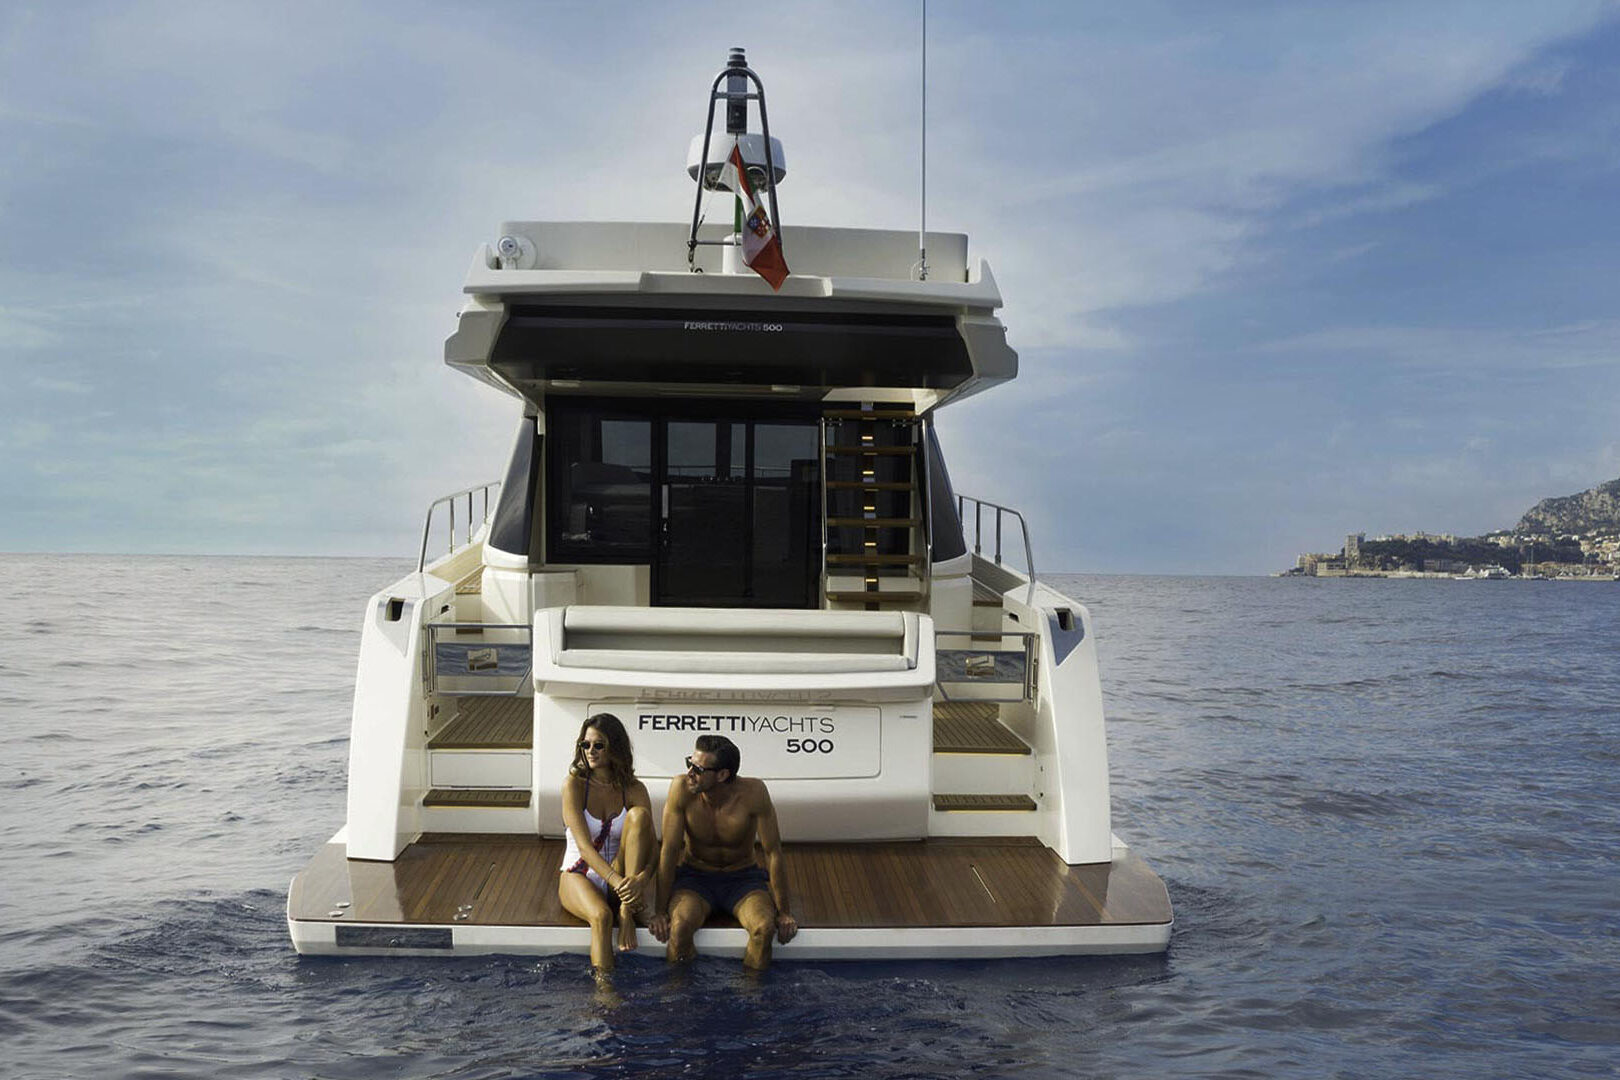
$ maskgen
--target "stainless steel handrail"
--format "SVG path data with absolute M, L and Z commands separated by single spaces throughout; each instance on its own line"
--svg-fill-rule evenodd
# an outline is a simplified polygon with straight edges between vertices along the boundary
M 924 610 L 930 610 L 932 598 L 933 539 L 932 532 L 932 505 L 931 434 L 933 421 L 930 415 L 922 420 L 914 428 L 920 446 L 921 462 L 913 461 L 913 470 L 921 470 L 920 483 L 913 485 L 921 495 L 915 500 L 918 504 L 917 512 L 922 522 L 925 552 L 923 574 L 925 601 Z
M 491 489 L 500 489 L 502 481 L 497 480 L 439 497 L 431 503 L 425 519 L 418 572 L 425 570 L 428 546 L 434 513 L 441 504 L 448 504 L 448 543 L 447 554 L 453 554 L 457 549 L 455 531 L 455 501 L 463 497 L 467 499 L 466 532 L 465 547 L 471 544 L 477 528 L 488 522 L 492 511 Z M 483 513 L 475 524 L 473 514 L 474 495 L 482 495 Z
M 828 588 L 829 567 L 828 562 L 829 545 L 828 500 L 827 419 L 822 415 L 818 424 L 819 484 L 820 488 L 821 538 L 820 607 L 825 608 L 829 605 Z
M 971 500 L 975 505 L 973 554 L 982 556 L 983 510 L 989 508 L 995 510 L 995 544 L 993 561 L 998 566 L 1002 566 L 1002 514 L 1008 514 L 1017 519 L 1021 529 L 1029 587 L 1029 601 L 1033 603 L 1033 591 L 1037 578 L 1027 522 L 1020 511 L 972 496 L 958 494 L 958 518 L 965 523 L 965 503 Z

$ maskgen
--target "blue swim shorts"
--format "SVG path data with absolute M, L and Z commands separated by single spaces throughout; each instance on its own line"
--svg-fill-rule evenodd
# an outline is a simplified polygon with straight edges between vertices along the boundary
M 672 894 L 685 890 L 696 894 L 714 908 L 733 913 L 737 904 L 749 894 L 758 891 L 768 891 L 770 877 L 762 867 L 752 866 L 733 871 L 715 872 L 699 870 L 684 864 L 678 867 L 672 888 Z

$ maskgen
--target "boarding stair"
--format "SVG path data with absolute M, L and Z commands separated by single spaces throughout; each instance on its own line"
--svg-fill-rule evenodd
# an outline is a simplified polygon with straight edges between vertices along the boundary
M 1032 720 L 1038 683 L 1031 636 L 1009 628 L 1000 588 L 1004 583 L 985 568 L 973 576 L 972 621 L 967 630 L 937 630 L 935 695 L 933 706 L 933 771 L 930 836 L 1028 836 L 1038 832 L 1034 819 L 1045 796 L 1041 769 L 1028 743 L 1013 728 Z
M 821 425 L 823 500 L 823 559 L 821 585 L 825 606 L 837 610 L 926 610 L 930 576 L 930 550 L 927 516 L 927 474 L 925 424 L 911 408 L 862 403 L 825 409 Z
M 529 809 L 532 797 L 533 709 L 529 628 L 486 621 L 482 593 L 482 565 L 458 579 L 445 620 L 429 623 L 424 661 L 427 668 L 426 746 L 427 788 L 421 801 L 424 831 L 438 833 L 521 833 L 533 830 Z
M 1001 704 L 989 702 L 948 702 L 936 700 L 933 707 L 933 791 L 930 810 L 930 836 L 1028 836 L 1038 831 L 1034 818 L 1039 809 L 1038 798 L 1044 798 L 1040 770 L 1030 746 L 1001 721 Z

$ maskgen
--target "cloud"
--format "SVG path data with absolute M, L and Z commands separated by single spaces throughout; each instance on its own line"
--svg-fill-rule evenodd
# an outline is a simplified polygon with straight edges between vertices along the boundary
M 173 543 L 165 514 L 198 522 L 197 543 L 230 546 L 410 538 L 430 497 L 492 476 L 504 461 L 518 407 L 442 367 L 468 258 L 507 219 L 687 219 L 693 193 L 682 171 L 687 140 L 702 129 L 702 92 L 730 46 L 693 7 L 492 4 L 467 15 L 423 6 L 137 4 L 8 13 L 0 27 L 7 86 L 0 131 L 12 150 L 0 164 L 0 352 L 13 392 L 0 402 L 0 427 L 76 485 L 50 508 L 134 545 Z M 963 482 L 1040 509 L 1055 553 L 1084 534 L 1073 485 L 1104 499 L 1124 496 L 1074 466 L 1094 454 L 1104 470 L 1163 484 L 1189 506 L 1226 470 L 1265 459 L 1250 443 L 1224 437 L 1207 403 L 1243 413 L 1219 383 L 1232 375 L 1274 378 L 1285 390 L 1248 389 L 1248 401 L 1332 415 L 1301 383 L 1346 356 L 1450 376 L 1472 354 L 1489 370 L 1604 370 L 1616 327 L 1574 312 L 1557 333 L 1336 312 L 1311 327 L 1274 327 L 1248 309 L 1262 347 L 1250 354 L 1219 350 L 1200 303 L 1248 302 L 1278 256 L 1314 230 L 1339 229 L 1317 263 L 1377 264 L 1393 246 L 1353 228 L 1364 219 L 1443 208 L 1460 195 L 1455 177 L 1411 176 L 1402 148 L 1500 90 L 1522 102 L 1560 103 L 1578 93 L 1585 66 L 1547 51 L 1609 17 L 1603 5 L 1503 5 L 1482 18 L 1472 4 L 1362 5 L 1353 10 L 1139 5 L 1125 21 L 1088 9 L 1015 4 L 930 11 L 929 227 L 969 233 L 1004 287 L 1011 342 L 1024 352 L 1025 380 L 940 418 L 957 440 Z M 918 217 L 920 108 L 914 8 L 816 2 L 753 12 L 747 45 L 769 91 L 773 132 L 786 142 L 791 174 L 780 195 L 787 223 L 911 229 Z M 1542 152 L 1591 153 L 1577 133 L 1555 132 Z M 1395 418 L 1363 412 L 1347 430 L 1395 429 Z M 1500 441 L 1501 426 L 1468 413 L 1469 431 Z M 1126 503 L 1092 503 L 1091 520 L 1118 519 Z M 61 409 L 64 394 L 96 402 L 95 413 Z M 1220 334 L 1240 319 L 1218 309 Z
M 1408 368 L 1469 377 L 1498 377 L 1518 372 L 1578 371 L 1582 369 L 1620 370 L 1620 320 L 1590 320 L 1562 326 L 1503 330 L 1472 327 L 1387 326 L 1329 328 L 1259 345 L 1256 352 L 1286 356 L 1314 364 L 1343 362 L 1348 357 L 1374 356 L 1380 360 Z

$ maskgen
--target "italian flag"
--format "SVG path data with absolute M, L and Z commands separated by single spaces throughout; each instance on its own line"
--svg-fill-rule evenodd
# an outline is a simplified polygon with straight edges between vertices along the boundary
M 757 200 L 749 182 L 739 147 L 734 145 L 729 161 L 730 170 L 734 175 L 733 188 L 743 205 L 741 237 L 744 263 L 766 280 L 774 290 L 779 290 L 789 271 L 782 253 L 780 241 L 763 204 Z

